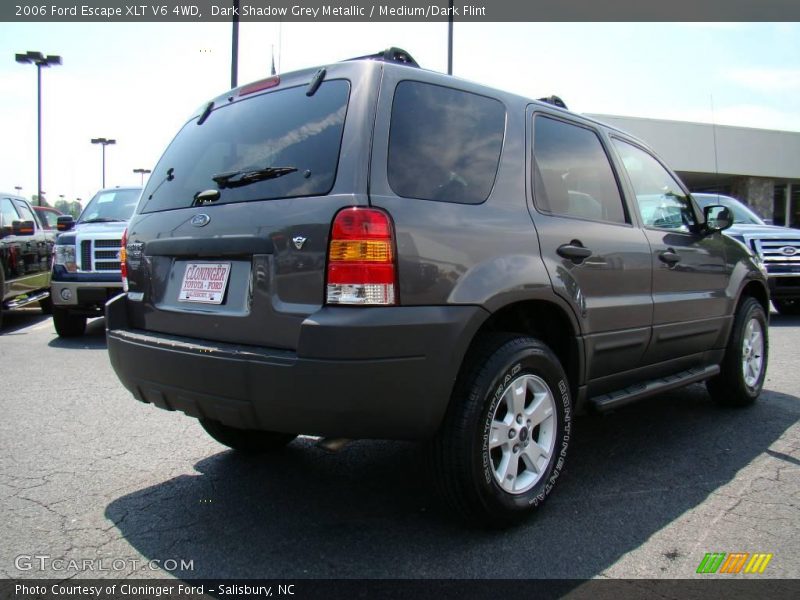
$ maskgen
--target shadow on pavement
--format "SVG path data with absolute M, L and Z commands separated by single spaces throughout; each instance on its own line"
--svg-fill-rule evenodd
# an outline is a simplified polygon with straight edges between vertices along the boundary
M 48 345 L 55 348 L 88 349 L 107 349 L 107 343 L 105 333 L 105 318 L 101 318 L 88 319 L 85 332 L 83 336 L 64 338 L 56 336 L 50 341 Z
M 0 325 L 0 336 L 25 335 L 20 330 L 24 329 L 30 326 L 45 322 L 50 318 L 50 315 L 45 315 L 37 305 L 33 305 L 29 308 L 27 307 L 14 310 L 4 310 L 2 314 L 2 325 Z
M 454 519 L 433 497 L 425 472 L 422 447 L 410 443 L 356 441 L 336 455 L 328 455 L 302 437 L 280 453 L 251 459 L 226 450 L 196 463 L 197 476 L 180 476 L 114 500 L 105 511 L 128 542 L 148 559 L 193 559 L 194 569 L 173 573 L 181 578 L 339 578 L 456 577 L 589 578 L 595 576 L 731 480 L 800 418 L 797 398 L 766 392 L 753 408 L 735 410 L 714 407 L 702 386 L 695 385 L 604 416 L 578 418 L 567 469 L 553 496 L 535 518 L 514 529 L 499 532 L 470 529 Z

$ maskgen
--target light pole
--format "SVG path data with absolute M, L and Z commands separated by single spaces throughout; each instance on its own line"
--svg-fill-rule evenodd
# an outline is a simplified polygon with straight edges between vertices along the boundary
M 61 57 L 56 55 L 44 55 L 40 52 L 34 51 L 28 51 L 26 54 L 15 54 L 16 62 L 23 64 L 35 64 L 37 68 L 37 120 L 38 124 L 37 131 L 38 142 L 37 153 L 37 161 L 38 169 L 37 182 L 38 204 L 42 206 L 42 140 L 41 97 L 41 71 L 42 67 L 48 67 L 52 65 L 61 65 L 62 61 Z
M 141 184 L 143 188 L 143 179 L 145 174 L 147 174 L 151 173 L 151 170 L 142 168 L 136 168 L 132 170 L 134 171 L 133 172 L 141 175 Z
M 102 144 L 102 187 L 105 188 L 106 187 L 105 178 L 105 149 L 107 145 L 111 145 L 116 144 L 116 139 L 109 139 L 101 137 L 102 138 L 93 138 L 90 140 L 92 144 Z
M 15 186 L 14 189 L 16 190 L 17 194 L 17 195 L 21 196 L 21 192 L 23 188 L 20 186 Z

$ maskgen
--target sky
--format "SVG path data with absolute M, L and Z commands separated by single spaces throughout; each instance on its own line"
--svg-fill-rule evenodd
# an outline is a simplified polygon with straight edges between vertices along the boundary
M 117 144 L 106 148 L 106 184 L 111 185 L 138 185 L 140 177 L 133 168 L 153 168 L 166 146 L 195 108 L 230 88 L 231 26 L 227 23 L 0 23 L 0 191 L 15 193 L 15 185 L 27 199 L 36 192 L 36 67 L 15 63 L 14 54 L 33 50 L 62 56 L 63 65 L 42 70 L 43 188 L 51 205 L 61 197 L 86 201 L 102 186 L 101 146 L 89 144 L 92 137 L 116 138 Z M 454 27 L 454 76 L 534 98 L 557 94 L 576 112 L 681 120 L 800 132 L 800 23 L 457 23 Z M 269 76 L 273 47 L 281 73 L 377 52 L 392 45 L 407 50 L 424 69 L 447 71 L 447 23 L 241 23 L 239 84 Z

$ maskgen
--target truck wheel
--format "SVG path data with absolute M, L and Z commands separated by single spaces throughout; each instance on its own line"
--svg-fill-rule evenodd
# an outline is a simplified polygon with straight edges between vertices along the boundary
M 440 493 L 448 504 L 465 520 L 483 525 L 506 526 L 530 514 L 548 497 L 563 468 L 570 437 L 572 410 L 570 392 L 565 374 L 556 356 L 545 344 L 532 337 L 489 336 L 480 342 L 463 368 L 456 385 L 446 417 L 431 447 L 432 474 Z
M 241 429 L 229 426 L 213 419 L 200 419 L 200 424 L 210 436 L 220 443 L 235 450 L 246 453 L 263 453 L 279 449 L 285 446 L 298 436 L 292 434 L 255 430 Z
M 61 337 L 77 337 L 84 334 L 86 325 L 87 318 L 84 316 L 70 314 L 68 310 L 60 307 L 53 307 L 53 321 L 57 334 Z
M 778 312 L 782 315 L 786 315 L 791 316 L 800 315 L 800 299 L 773 299 L 772 302 Z
M 48 315 L 52 314 L 53 306 L 52 299 L 49 295 L 48 297 L 39 301 L 40 307 L 43 315 Z
M 720 374 L 707 381 L 706 386 L 713 400 L 720 405 L 741 407 L 752 404 L 760 394 L 766 373 L 768 356 L 768 328 L 766 316 L 763 307 L 755 298 L 747 297 L 742 302 L 735 315 L 733 327 L 723 360 Z

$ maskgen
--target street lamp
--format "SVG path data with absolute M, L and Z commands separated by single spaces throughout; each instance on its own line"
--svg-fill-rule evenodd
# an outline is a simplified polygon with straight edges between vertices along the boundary
M 116 140 L 112 139 L 100 138 L 93 138 L 90 140 L 92 144 L 102 144 L 102 187 L 105 188 L 106 187 L 105 178 L 105 146 L 110 145 L 116 144 Z
M 151 170 L 142 168 L 136 168 L 132 170 L 134 171 L 133 172 L 141 175 L 141 184 L 143 188 L 143 179 L 145 174 L 147 174 L 151 173 Z
M 23 64 L 35 64 L 37 68 L 37 115 L 38 127 L 37 131 L 38 141 L 37 159 L 38 169 L 37 187 L 38 197 L 38 204 L 42 206 L 42 141 L 41 98 L 41 71 L 42 67 L 48 67 L 52 65 L 61 65 L 62 61 L 61 57 L 56 55 L 50 55 L 44 56 L 41 52 L 31 51 L 26 52 L 28 53 L 15 55 L 16 62 Z
M 21 190 L 24 189 L 20 186 L 14 186 L 14 188 L 16 191 L 18 193 L 16 194 L 21 196 Z

